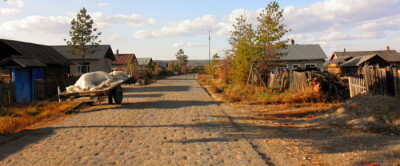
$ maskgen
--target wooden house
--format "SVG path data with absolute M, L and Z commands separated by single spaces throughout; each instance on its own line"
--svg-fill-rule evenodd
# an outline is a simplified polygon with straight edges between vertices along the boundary
M 339 75 L 343 73 L 341 65 L 351 60 L 356 60 L 353 58 L 359 59 L 363 59 L 359 57 L 364 57 L 364 56 L 368 57 L 372 55 L 377 55 L 385 61 L 386 63 L 380 62 L 376 62 L 373 60 L 377 58 L 375 58 L 372 60 L 368 60 L 370 64 L 370 65 L 381 64 L 386 67 L 388 62 L 390 64 L 388 65 L 393 65 L 399 67 L 400 67 L 400 54 L 396 52 L 398 51 L 392 50 L 391 51 L 389 47 L 388 46 L 386 50 L 376 51 L 346 51 L 346 49 L 345 48 L 343 52 L 334 52 L 330 59 L 325 65 L 327 67 L 327 71 L 334 74 L 338 74 Z M 353 70 L 353 75 L 359 73 L 355 70 Z M 344 73 L 349 74 L 348 70 Z
M 277 67 L 277 69 L 284 69 L 282 68 L 293 70 L 302 70 L 314 69 L 319 70 L 317 69 L 322 69 L 326 59 L 328 59 L 326 55 L 322 49 L 319 44 L 295 44 L 295 40 L 291 40 L 291 43 L 285 48 L 280 51 L 284 54 L 277 60 L 275 61 L 280 62 L 281 62 L 285 65 Z
M 371 65 L 373 66 L 378 65 L 381 67 L 391 66 L 390 65 L 390 63 L 389 63 L 380 56 L 376 54 L 372 55 L 362 56 L 352 58 L 347 61 L 343 63 L 339 66 L 342 74 L 345 75 L 361 75 L 362 73 L 362 69 L 367 63 L 367 65 Z
M 135 54 L 131 53 L 133 54 L 119 54 L 119 52 L 117 49 L 117 54 L 114 54 L 114 56 L 116 60 L 112 62 L 112 70 L 115 71 L 124 71 L 125 69 L 125 68 L 130 61 L 132 61 L 132 59 L 136 60 L 136 58 Z
M 113 52 L 110 45 L 100 45 L 96 48 L 94 49 L 96 53 L 85 55 L 85 61 L 84 59 L 85 64 L 83 64 L 83 60 L 81 55 L 74 55 L 70 52 L 71 48 L 69 46 L 63 45 L 65 46 L 51 46 L 74 64 L 70 66 L 70 73 L 73 74 L 81 74 L 89 72 L 98 71 L 111 72 L 112 70 L 112 61 L 116 60 Z
M 3 77 L 7 72 L 10 73 L 8 79 L 12 80 L 15 84 L 16 98 L 17 102 L 32 101 L 34 98 L 34 79 L 61 79 L 66 77 L 69 72 L 69 66 L 73 63 L 67 59 L 51 47 L 49 46 L 42 45 L 10 40 L 0 39 L 0 68 L 2 69 Z

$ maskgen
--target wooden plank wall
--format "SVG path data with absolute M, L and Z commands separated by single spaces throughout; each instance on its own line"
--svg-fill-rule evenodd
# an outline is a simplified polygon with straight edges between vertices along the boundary
M 379 66 L 364 66 L 362 70 L 363 70 L 363 79 L 358 80 L 357 78 L 353 77 L 349 77 L 350 96 L 353 97 L 358 94 L 384 95 L 400 97 L 400 74 L 397 68 L 391 67 L 383 68 L 379 68 Z M 365 92 L 361 93 L 357 92 L 362 85 L 365 89 Z
M 75 82 L 80 78 L 78 77 L 70 77 L 66 79 L 38 79 L 34 80 L 34 99 L 37 100 L 44 100 L 44 99 L 53 97 L 57 95 L 57 87 L 60 86 L 61 91 L 65 91 L 66 87 L 67 87 L 76 83 Z
M 16 102 L 15 85 L 14 83 L 0 83 L 0 106 L 6 106 L 12 104 Z
M 310 80 L 310 72 L 306 72 L 286 71 L 280 71 L 278 72 L 269 74 L 268 87 L 281 90 L 281 91 L 285 90 L 298 91 L 303 91 L 307 89 L 309 85 L 308 83 Z

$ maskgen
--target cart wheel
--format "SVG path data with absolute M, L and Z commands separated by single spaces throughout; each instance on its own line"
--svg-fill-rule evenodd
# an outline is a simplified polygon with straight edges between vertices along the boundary
M 114 95 L 110 94 L 108 96 L 108 102 L 109 104 L 113 104 L 113 96 Z
M 123 94 L 121 86 L 117 86 L 114 91 L 113 96 L 115 103 L 120 104 L 122 103 L 123 98 Z

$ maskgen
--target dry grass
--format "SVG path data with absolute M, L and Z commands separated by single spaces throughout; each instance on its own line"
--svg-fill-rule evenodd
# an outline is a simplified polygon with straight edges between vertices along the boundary
M 311 88 L 304 91 L 298 92 L 287 91 L 281 92 L 273 89 L 269 89 L 264 87 L 254 87 L 242 85 L 236 85 L 228 84 L 218 79 L 213 79 L 207 75 L 198 75 L 198 82 L 204 86 L 212 93 L 218 93 L 223 95 L 228 101 L 237 102 L 242 102 L 250 104 L 269 104 L 292 103 L 308 103 L 306 102 L 322 103 L 326 102 L 326 96 L 320 93 L 315 91 Z
M 8 108 L 4 108 L 0 109 L 0 135 L 18 132 L 36 123 L 47 121 L 55 117 L 64 116 L 64 112 L 76 105 L 75 103 L 62 103 L 54 102 L 43 101 L 39 102 L 35 102 L 24 105 L 16 106 Z

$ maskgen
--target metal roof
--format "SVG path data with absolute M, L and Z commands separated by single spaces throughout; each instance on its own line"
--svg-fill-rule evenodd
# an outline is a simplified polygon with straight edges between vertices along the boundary
M 297 44 L 295 45 L 287 45 L 287 48 L 282 50 L 283 53 L 288 53 L 283 55 L 282 55 L 279 60 L 324 60 L 328 58 L 322 49 L 319 44 Z
M 152 63 L 152 58 L 137 58 L 137 61 L 139 65 L 150 65 L 148 64 Z
M 392 50 L 388 50 L 390 51 L 385 50 L 381 51 L 354 51 L 348 52 L 350 51 L 342 52 L 334 52 L 334 55 L 338 56 L 336 57 L 347 56 L 357 57 L 360 56 L 366 56 L 376 54 L 380 56 L 382 58 L 388 62 L 400 62 L 400 54 L 396 52 L 398 51 Z
M 114 61 L 116 60 L 113 53 L 110 45 L 99 45 L 96 49 L 95 53 L 91 54 L 85 55 L 85 59 L 95 59 L 108 58 Z M 52 46 L 52 47 L 68 59 L 75 60 L 83 59 L 81 55 L 74 55 L 69 51 L 72 48 L 66 45 L 61 45 L 63 46 Z
M 68 66 L 72 64 L 74 64 L 73 63 L 51 47 L 49 46 L 23 42 L 10 40 L 0 39 L 0 42 L 3 43 L 20 54 L 21 55 L 25 57 L 30 57 L 35 59 L 46 65 L 55 65 Z
M 376 56 L 379 56 L 375 54 L 374 55 L 370 55 L 355 57 L 349 60 L 341 65 L 339 66 L 342 67 L 354 67 L 359 66 L 363 63 Z
M 112 64 L 115 65 L 124 65 L 126 64 L 131 60 L 136 57 L 135 54 L 114 54 L 114 56 L 116 60 L 117 61 L 113 61 Z
M 24 68 L 27 67 L 47 67 L 47 65 L 43 63 L 39 60 L 32 57 L 23 56 L 19 55 L 20 56 L 15 55 L 12 55 L 1 62 L 0 65 L 2 67 L 13 66 L 18 65 Z

